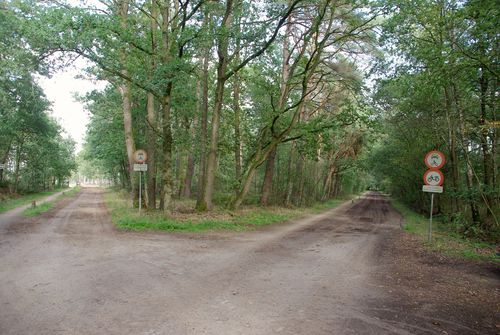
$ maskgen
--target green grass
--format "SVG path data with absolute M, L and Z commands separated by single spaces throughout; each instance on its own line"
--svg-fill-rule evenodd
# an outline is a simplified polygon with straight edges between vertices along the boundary
M 35 207 L 30 207 L 23 211 L 23 215 L 30 217 L 36 216 L 40 214 L 48 211 L 54 207 L 55 206 L 55 202 L 49 201 L 51 202 L 46 202 L 42 204 Z
M 36 216 L 40 214 L 44 213 L 52 209 L 58 201 L 65 198 L 69 198 L 75 196 L 82 189 L 78 186 L 71 189 L 65 191 L 55 199 L 51 201 L 45 202 L 35 207 L 30 207 L 26 209 L 23 211 L 23 215 L 30 217 Z
M 137 209 L 133 209 L 128 206 L 128 194 L 111 190 L 106 193 L 105 198 L 106 203 L 111 213 L 112 220 L 118 229 L 137 231 L 152 230 L 176 232 L 192 232 L 215 231 L 225 230 L 228 231 L 245 231 L 254 229 L 257 227 L 282 222 L 296 218 L 309 213 L 315 213 L 334 207 L 343 202 L 342 200 L 336 200 L 323 203 L 310 208 L 294 208 L 268 207 L 264 208 L 255 206 L 247 207 L 234 211 L 224 210 L 220 209 L 209 213 L 197 213 L 193 211 L 187 214 L 183 214 L 174 212 L 170 217 L 167 217 L 157 211 L 144 211 L 140 216 Z M 183 203 L 178 203 L 178 206 L 185 208 Z
M 0 201 L 0 213 L 2 213 L 15 208 L 21 206 L 28 204 L 35 200 L 35 201 L 46 197 L 54 194 L 61 191 L 63 189 L 57 189 L 55 190 L 24 195 L 20 197 Z
M 439 217 L 433 219 L 432 243 L 427 243 L 429 223 L 429 218 L 421 215 L 413 211 L 401 203 L 396 201 L 392 204 L 404 217 L 404 226 L 405 231 L 420 236 L 424 242 L 425 247 L 432 251 L 440 253 L 446 256 L 461 259 L 478 260 L 485 261 L 500 262 L 500 258 L 496 254 L 496 248 L 494 244 L 490 244 L 482 241 L 473 240 L 464 238 L 455 232 L 451 226 L 441 221 Z

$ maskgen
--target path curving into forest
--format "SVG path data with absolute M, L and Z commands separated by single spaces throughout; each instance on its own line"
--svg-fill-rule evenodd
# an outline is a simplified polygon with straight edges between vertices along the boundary
M 330 211 L 291 222 L 270 226 L 257 231 L 240 233 L 224 232 L 201 234 L 168 234 L 120 232 L 114 230 L 103 202 L 101 189 L 84 189 L 79 195 L 38 218 L 24 219 L 11 225 L 0 234 L 0 334 L 280 334 L 431 334 L 430 325 L 414 325 L 377 316 L 371 302 L 375 301 L 382 306 L 388 295 L 374 279 L 374 274 L 384 270 L 378 267 L 386 239 L 399 230 L 400 215 L 390 207 L 386 198 L 380 194 L 372 192 L 353 202 L 349 201 Z

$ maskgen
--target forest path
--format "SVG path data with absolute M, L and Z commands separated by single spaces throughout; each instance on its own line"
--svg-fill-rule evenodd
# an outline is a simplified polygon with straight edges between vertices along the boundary
M 239 233 L 229 232 L 200 234 L 165 234 L 120 232 L 113 229 L 99 189 L 84 189 L 78 196 L 41 217 L 11 224 L 0 236 L 0 334 L 261 334 L 414 334 L 416 330 L 401 322 L 375 317 L 367 301 L 384 301 L 387 292 L 371 279 L 374 272 L 384 271 L 378 267 L 382 248 L 387 237 L 399 229 L 400 217 L 381 194 L 369 193 L 355 202 L 348 202 L 330 211 L 291 222 L 270 226 L 257 231 Z

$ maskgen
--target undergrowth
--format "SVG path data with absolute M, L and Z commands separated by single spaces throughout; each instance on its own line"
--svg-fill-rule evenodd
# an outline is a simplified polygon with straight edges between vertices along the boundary
M 76 195 L 82 189 L 78 186 L 75 187 L 70 189 L 62 192 L 62 194 L 57 197 L 57 198 L 51 201 L 48 201 L 40 204 L 35 207 L 30 207 L 26 209 L 23 211 L 23 215 L 30 217 L 36 216 L 40 214 L 44 213 L 50 210 L 54 207 L 56 203 L 62 199 L 72 197 Z
M 122 191 L 108 190 L 104 197 L 114 223 L 118 229 L 137 231 L 150 230 L 196 232 L 221 230 L 234 231 L 240 231 L 251 230 L 257 227 L 290 220 L 310 213 L 314 213 L 335 207 L 344 201 L 337 199 L 318 204 L 309 208 L 296 208 L 247 206 L 235 211 L 225 210 L 220 208 L 208 213 L 199 213 L 186 208 L 193 208 L 194 203 L 190 200 L 184 201 L 175 200 L 175 208 L 169 216 L 164 215 L 158 211 L 152 211 L 144 210 L 140 216 L 137 209 L 129 207 L 128 194 Z
M 441 253 L 446 256 L 462 259 L 467 259 L 500 262 L 500 258 L 497 253 L 495 244 L 486 242 L 471 238 L 467 238 L 457 232 L 455 225 L 447 223 L 447 221 L 438 216 L 433 218 L 432 230 L 432 242 L 428 243 L 429 218 L 415 212 L 410 209 L 398 201 L 394 201 L 393 205 L 404 217 L 404 226 L 405 231 L 420 236 L 424 242 L 425 246 L 430 250 Z
M 41 199 L 54 194 L 61 191 L 63 189 L 57 189 L 49 191 L 28 194 L 7 199 L 0 201 L 0 213 L 2 213 L 23 205 L 29 204 L 34 201 Z

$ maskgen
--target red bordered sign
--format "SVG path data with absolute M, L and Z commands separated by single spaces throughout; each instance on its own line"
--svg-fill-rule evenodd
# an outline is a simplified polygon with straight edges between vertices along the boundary
M 429 169 L 439 169 L 443 167 L 445 163 L 445 157 L 443 153 L 439 151 L 434 150 L 427 153 L 424 160 L 426 165 Z
M 424 181 L 425 184 L 431 186 L 440 186 L 443 184 L 444 180 L 444 176 L 442 172 L 438 170 L 437 170 L 430 169 L 425 172 L 423 177 Z
M 134 152 L 134 158 L 135 162 L 140 164 L 144 163 L 147 159 L 147 154 L 145 150 L 139 149 Z

